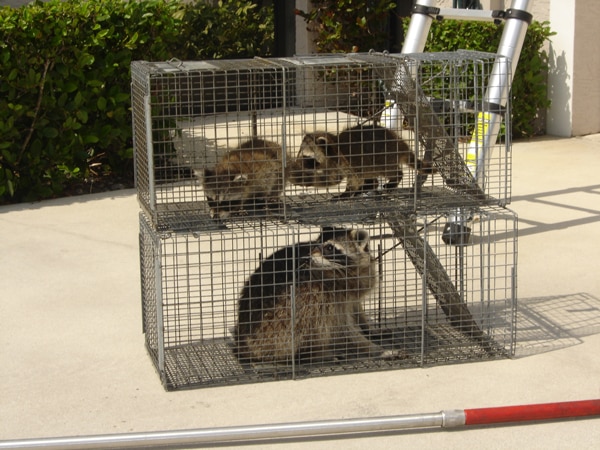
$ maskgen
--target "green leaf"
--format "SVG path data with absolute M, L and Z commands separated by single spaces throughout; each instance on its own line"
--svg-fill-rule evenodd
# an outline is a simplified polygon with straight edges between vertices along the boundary
M 74 104 L 76 108 L 80 107 L 83 102 L 83 95 L 81 91 L 78 91 L 74 99 Z
M 7 78 L 10 82 L 11 81 L 16 79 L 19 72 L 19 69 L 16 67 L 12 69 Z
M 80 110 L 76 112 L 76 115 L 80 122 L 85 123 L 83 124 L 87 123 L 88 119 L 88 115 L 87 111 L 84 110 Z
M 104 111 L 106 110 L 107 102 L 105 98 L 104 97 L 100 97 L 97 101 L 97 107 L 100 111 Z
M 42 130 L 43 137 L 44 136 L 50 138 L 54 138 L 58 137 L 59 133 L 57 129 L 53 127 L 47 127 Z
M 91 144 L 99 142 L 100 139 L 97 136 L 93 135 L 88 135 L 84 137 L 83 142 L 86 144 Z
M 84 67 L 89 66 L 93 64 L 95 60 L 94 56 L 90 54 L 85 53 L 80 56 L 78 63 L 80 67 Z
M 66 82 L 63 86 L 63 92 L 71 93 L 78 89 L 78 84 L 73 82 Z
M 131 49 L 135 48 L 135 45 L 139 38 L 139 35 L 137 31 L 136 31 L 125 44 L 125 47 L 129 49 Z

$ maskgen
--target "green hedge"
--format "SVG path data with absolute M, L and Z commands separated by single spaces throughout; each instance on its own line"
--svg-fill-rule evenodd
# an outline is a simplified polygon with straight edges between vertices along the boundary
M 56 0 L 46 3 L 38 2 L 16 9 L 0 7 L 0 203 L 30 201 L 59 195 L 71 180 L 84 178 L 100 173 L 131 176 L 133 170 L 130 103 L 130 64 L 132 60 L 203 59 L 268 55 L 273 41 L 273 18 L 268 8 L 258 8 L 251 1 L 239 0 L 224 1 L 213 7 L 202 1 L 184 5 L 179 0 L 89 0 Z
M 308 24 L 308 29 L 316 35 L 314 42 L 318 53 L 353 52 L 367 52 L 372 49 L 379 51 L 389 50 L 389 18 L 396 6 L 394 2 L 387 0 L 311 0 L 308 4 L 312 8 L 306 11 L 296 9 L 296 14 L 303 18 Z
M 60 195 L 69 182 L 107 173 L 131 177 L 133 170 L 130 101 L 130 64 L 132 60 L 238 58 L 269 55 L 274 40 L 272 8 L 258 8 L 251 0 L 227 0 L 212 6 L 200 0 L 188 4 L 175 0 L 65 0 L 53 0 L 46 3 L 38 2 L 17 9 L 0 7 L 0 203 L 31 201 Z M 548 25 L 534 22 L 529 28 L 513 85 L 513 136 L 529 136 L 539 131 L 535 128 L 537 113 L 548 106 L 545 78 L 548 61 L 543 46 L 552 34 Z M 349 51 L 360 42 L 379 42 L 386 30 L 368 27 L 372 17 L 385 13 L 393 4 L 380 0 L 373 10 L 368 2 L 352 0 L 342 11 L 330 8 L 325 16 L 333 27 L 338 20 L 343 26 L 336 27 L 336 44 L 349 45 L 348 49 L 336 47 L 336 51 Z M 433 24 L 426 51 L 446 51 L 461 48 L 496 52 L 502 28 L 491 24 L 443 21 Z M 366 11 L 358 15 L 348 14 L 349 7 Z M 296 12 L 308 19 L 319 20 L 319 16 Z M 322 36 L 331 45 L 331 37 Z M 360 39 L 361 32 L 369 38 Z

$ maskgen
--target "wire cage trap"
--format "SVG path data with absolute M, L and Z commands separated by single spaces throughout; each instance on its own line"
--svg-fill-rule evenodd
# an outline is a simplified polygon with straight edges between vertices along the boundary
M 513 354 L 515 342 L 516 215 L 509 210 L 495 206 L 463 208 L 462 212 L 469 217 L 469 235 L 450 245 L 444 241 L 444 223 L 456 208 L 412 216 L 388 215 L 368 221 L 340 222 L 333 218 L 325 224 L 245 220 L 227 228 L 189 232 L 159 232 L 144 213 L 140 213 L 140 245 L 143 321 L 147 349 L 164 385 L 168 390 L 414 367 L 503 358 Z
M 188 62 L 132 62 L 132 106 L 137 188 L 140 205 L 160 230 L 194 230 L 203 224 L 205 215 L 229 221 L 251 217 L 309 221 L 325 214 L 342 215 L 349 210 L 370 217 L 386 210 L 423 211 L 450 206 L 506 205 L 510 200 L 510 143 L 505 137 L 486 145 L 485 157 L 475 170 L 465 162 L 469 156 L 483 152 L 486 111 L 490 108 L 483 102 L 493 66 L 503 59 L 489 53 L 463 52 L 404 55 L 369 54 L 327 55 L 286 58 Z M 503 127 L 510 127 L 510 114 L 506 114 Z
M 140 256 L 145 344 L 167 390 L 431 365 L 511 356 L 515 342 L 516 215 L 503 207 L 510 201 L 510 143 L 501 132 L 496 143 L 485 142 L 487 113 L 492 106 L 483 102 L 494 68 L 509 71 L 509 63 L 492 54 L 465 51 L 435 54 L 391 55 L 378 53 L 219 61 L 132 62 L 132 106 L 137 191 L 140 205 Z M 509 113 L 500 125 L 510 129 Z

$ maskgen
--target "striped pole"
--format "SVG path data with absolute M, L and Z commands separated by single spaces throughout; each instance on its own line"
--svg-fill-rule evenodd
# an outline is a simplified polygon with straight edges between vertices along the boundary
M 5 441 L 0 441 L 0 449 L 31 449 L 36 448 L 64 450 L 69 449 L 105 449 L 152 448 L 188 445 L 207 445 L 227 442 L 248 443 L 259 440 L 313 438 L 317 436 L 345 435 L 367 432 L 377 432 L 436 427 L 449 428 L 474 425 L 487 425 L 596 416 L 600 416 L 600 399 L 568 402 L 458 410 L 449 410 L 436 413 L 370 418 L 275 424 L 191 430 L 119 434 Z

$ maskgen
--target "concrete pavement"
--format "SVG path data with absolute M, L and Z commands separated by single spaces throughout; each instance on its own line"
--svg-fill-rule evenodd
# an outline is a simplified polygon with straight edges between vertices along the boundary
M 426 413 L 446 410 L 600 398 L 600 135 L 566 139 L 547 137 L 514 143 L 512 209 L 519 214 L 518 289 L 519 300 L 517 353 L 515 359 L 372 373 L 171 392 L 165 392 L 145 350 L 141 324 L 138 237 L 138 204 L 133 189 L 0 208 L 0 440 L 187 429 Z M 348 438 L 285 443 L 286 448 L 433 448 L 456 449 L 562 448 L 593 449 L 600 443 L 600 418 L 463 429 L 412 431 Z

